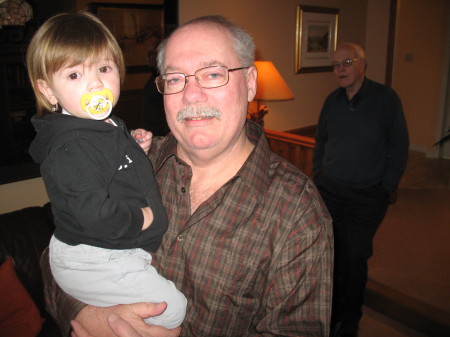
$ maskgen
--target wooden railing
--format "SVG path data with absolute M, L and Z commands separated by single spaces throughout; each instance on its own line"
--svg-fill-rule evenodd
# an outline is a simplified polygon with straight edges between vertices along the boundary
M 313 151 L 315 144 L 314 138 L 300 135 L 288 132 L 283 132 L 267 129 L 265 129 L 266 136 L 271 150 L 282 157 L 286 159 L 300 169 L 311 178 L 313 174 L 313 166 L 312 162 L 313 158 Z

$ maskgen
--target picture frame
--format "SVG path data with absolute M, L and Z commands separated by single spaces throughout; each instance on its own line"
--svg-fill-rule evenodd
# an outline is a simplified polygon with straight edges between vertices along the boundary
M 160 41 L 170 33 L 177 25 L 178 17 L 168 12 L 168 6 L 155 4 L 134 4 L 94 2 L 88 4 L 88 11 L 96 15 L 111 31 L 118 41 L 124 55 L 127 74 L 144 73 L 150 72 L 147 56 L 154 52 Z
M 337 41 L 337 34 L 339 9 L 335 8 L 331 8 L 308 6 L 298 5 L 297 8 L 295 57 L 295 73 L 299 74 L 304 73 L 325 72 L 332 71 L 331 65 L 333 57 L 333 53 L 336 47 Z

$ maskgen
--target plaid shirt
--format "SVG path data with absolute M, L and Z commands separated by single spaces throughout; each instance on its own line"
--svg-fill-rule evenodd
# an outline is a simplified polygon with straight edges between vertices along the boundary
M 155 173 L 169 218 L 169 228 L 160 247 L 154 257 L 154 262 L 158 271 L 173 282 L 185 295 L 188 300 L 187 314 L 182 326 L 182 336 L 317 336 L 328 336 L 331 310 L 333 243 L 330 217 L 315 187 L 308 178 L 292 165 L 270 151 L 262 129 L 252 122 L 247 122 L 247 136 L 255 144 L 255 148 L 239 172 L 206 201 L 191 215 L 189 188 L 192 175 L 191 168 L 176 156 L 176 139 L 172 136 L 154 140 L 149 156 L 152 160 Z M 76 315 L 81 305 L 53 291 L 53 309 L 58 299 L 59 317 L 66 321 Z

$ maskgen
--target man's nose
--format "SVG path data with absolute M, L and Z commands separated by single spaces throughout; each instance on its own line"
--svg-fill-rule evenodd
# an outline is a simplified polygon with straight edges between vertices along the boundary
M 185 87 L 187 87 L 191 82 L 191 85 L 195 85 L 199 87 L 201 87 L 197 78 L 195 74 L 193 75 L 186 75 L 185 78 L 186 84 L 185 82 Z
M 205 96 L 204 90 L 199 83 L 196 78 L 195 75 L 188 75 L 190 76 L 186 76 L 186 82 L 185 87 L 183 93 L 183 100 L 184 100 L 190 103 L 204 100 L 204 94 Z

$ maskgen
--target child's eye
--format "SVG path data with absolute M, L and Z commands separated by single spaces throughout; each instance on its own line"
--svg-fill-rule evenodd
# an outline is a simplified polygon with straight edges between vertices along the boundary
M 68 78 L 72 80 L 77 80 L 75 79 L 79 78 L 79 74 L 77 73 L 72 73 L 68 75 Z
M 109 66 L 104 66 L 99 68 L 100 73 L 106 73 L 110 71 L 111 69 L 111 67 Z

